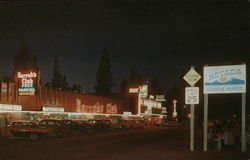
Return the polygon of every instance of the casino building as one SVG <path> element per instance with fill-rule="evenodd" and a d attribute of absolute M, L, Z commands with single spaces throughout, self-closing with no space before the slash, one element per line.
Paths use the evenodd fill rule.
<path fill-rule="evenodd" d="M 53 119 L 104 119 L 108 118 L 125 119 L 148 119 L 159 120 L 163 118 L 161 111 L 161 103 L 147 98 L 147 88 L 144 86 L 138 86 L 138 93 L 131 93 L 130 100 L 132 97 L 133 101 L 128 101 L 121 98 L 110 98 L 87 94 L 82 94 L 71 92 L 58 90 L 41 86 L 38 84 L 39 74 L 32 72 L 24 73 L 18 72 L 16 83 L 6 82 L 0 82 L 0 118 L 6 118 L 10 121 L 17 120 L 30 120 Z"/>

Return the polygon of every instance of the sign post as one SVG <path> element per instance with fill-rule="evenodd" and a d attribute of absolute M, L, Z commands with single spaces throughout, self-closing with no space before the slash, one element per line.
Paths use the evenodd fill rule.
<path fill-rule="evenodd" d="M 241 133 L 242 131 L 241 137 L 242 135 L 242 152 L 245 152 L 246 150 L 246 93 L 242 93 L 242 128 L 241 126 L 242 130 Z"/>
<path fill-rule="evenodd" d="M 195 83 L 202 77 L 195 71 L 193 66 L 191 66 L 191 69 L 189 71 L 183 78 L 191 87 L 187 87 L 186 90 L 185 98 L 186 104 L 190 104 L 191 115 L 190 126 L 190 151 L 194 151 L 194 112 L 194 104 L 198 104 L 199 102 L 199 92 L 197 93 L 197 88 L 199 87 L 194 87 Z M 199 88 L 198 90 L 199 91 Z"/>
<path fill-rule="evenodd" d="M 204 151 L 207 151 L 207 140 L 208 134 L 207 136 L 208 132 L 208 125 L 207 127 L 208 119 L 208 94 L 205 94 L 204 97 L 204 121 L 203 125 L 204 129 L 203 140 L 203 147 Z"/>
<path fill-rule="evenodd" d="M 222 94 L 237 93 L 241 93 L 242 95 L 242 131 L 241 129 L 242 134 L 241 141 L 242 147 L 242 152 L 246 152 L 246 127 L 245 129 L 246 121 L 245 123 L 246 117 L 246 85 L 246 66 L 247 65 L 243 64 L 241 65 L 237 65 L 215 66 L 205 66 L 203 71 L 204 73 L 204 99 L 204 145 L 203 147 L 204 151 L 207 151 L 207 122 L 208 112 L 207 114 L 208 106 L 208 94 Z"/>

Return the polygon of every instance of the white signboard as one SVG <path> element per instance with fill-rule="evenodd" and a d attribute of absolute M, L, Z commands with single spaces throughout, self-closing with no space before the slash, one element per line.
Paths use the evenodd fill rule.
<path fill-rule="evenodd" d="M 22 111 L 22 106 L 20 105 L 6 104 L 0 104 L 0 111 Z"/>
<path fill-rule="evenodd" d="M 129 88 L 129 93 L 139 93 L 139 88 Z"/>
<path fill-rule="evenodd" d="M 199 104 L 199 87 L 186 87 L 185 90 L 185 103 L 188 104 Z"/>
<path fill-rule="evenodd" d="M 156 99 L 155 100 L 159 102 L 165 102 L 166 101 L 165 96 L 166 95 L 156 95 Z"/>
<path fill-rule="evenodd" d="M 132 114 L 132 112 L 123 112 L 123 115 L 127 116 L 131 116 Z"/>
<path fill-rule="evenodd" d="M 212 66 L 204 67 L 204 94 L 211 94 L 230 93 L 246 93 L 246 65 L 230 65 L 226 66 Z"/>
<path fill-rule="evenodd" d="M 51 107 L 43 106 L 42 109 L 44 112 L 64 112 L 64 108 L 60 107 Z"/>

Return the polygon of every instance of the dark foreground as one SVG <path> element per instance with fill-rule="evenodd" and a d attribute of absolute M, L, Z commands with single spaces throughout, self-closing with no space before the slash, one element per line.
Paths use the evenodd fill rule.
<path fill-rule="evenodd" d="M 212 151 L 206 152 L 202 152 L 202 136 L 196 135 L 195 152 L 189 152 L 189 137 L 188 130 L 183 128 L 155 128 L 153 129 L 139 130 L 120 132 L 95 134 L 95 135 L 80 136 L 59 138 L 54 139 L 52 138 L 45 138 L 37 141 L 23 140 L 14 140 L 2 141 L 0 144 L 0 160 L 243 160 L 247 159 L 246 154 L 244 154 L 239 151 L 229 150 L 225 150 L 221 152 Z"/>

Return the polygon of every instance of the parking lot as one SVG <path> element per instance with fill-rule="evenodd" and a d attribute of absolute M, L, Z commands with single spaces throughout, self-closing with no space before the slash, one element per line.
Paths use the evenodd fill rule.
<path fill-rule="evenodd" d="M 129 159 L 133 160 L 149 160 L 153 159 L 162 160 L 170 159 L 177 160 L 175 159 L 185 160 L 190 159 L 217 160 L 222 159 L 237 160 L 246 159 L 246 155 L 239 151 L 231 150 L 224 150 L 221 152 L 214 151 L 211 149 L 207 152 L 202 152 L 202 137 L 199 132 L 196 133 L 195 144 L 195 152 L 189 152 L 189 132 L 188 127 L 173 127 L 165 126 L 163 127 L 155 126 L 153 127 L 148 127 L 144 129 L 132 129 L 102 132 L 97 132 L 84 135 L 66 135 L 62 137 L 43 137 L 37 141 L 33 141 L 28 139 L 10 139 L 1 141 L 0 146 L 0 159 L 3 160 L 49 160 L 59 159 L 68 160 L 120 160 L 125 160 Z"/>

